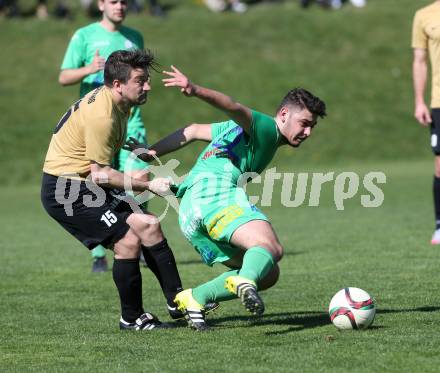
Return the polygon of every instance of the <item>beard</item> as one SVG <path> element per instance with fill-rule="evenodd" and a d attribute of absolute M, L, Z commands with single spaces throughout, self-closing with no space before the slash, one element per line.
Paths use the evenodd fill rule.
<path fill-rule="evenodd" d="M 147 98 L 147 94 L 146 94 L 144 95 L 143 95 L 138 98 L 136 103 L 134 104 L 138 105 L 142 105 L 146 103 L 148 96 Z"/>

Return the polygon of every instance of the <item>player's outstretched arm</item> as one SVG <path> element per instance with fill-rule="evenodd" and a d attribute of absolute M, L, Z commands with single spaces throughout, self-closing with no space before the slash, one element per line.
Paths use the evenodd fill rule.
<path fill-rule="evenodd" d="M 189 97 L 194 96 L 225 112 L 228 116 L 244 129 L 248 133 L 249 133 L 252 120 L 252 114 L 249 108 L 237 102 L 230 97 L 220 92 L 200 86 L 192 82 L 180 71 L 175 66 L 171 66 L 172 71 L 163 71 L 163 73 L 169 77 L 162 80 L 165 87 L 179 87 L 183 94 Z"/>
<path fill-rule="evenodd" d="M 160 140 L 149 148 L 144 144 L 139 143 L 136 139 L 130 137 L 123 149 L 130 151 L 135 151 L 140 159 L 146 162 L 151 162 L 157 156 L 161 156 L 170 153 L 179 149 L 196 140 L 208 141 L 212 141 L 211 124 L 198 124 L 194 123 L 178 130 L 171 134 Z"/>
<path fill-rule="evenodd" d="M 150 181 L 147 181 L 131 177 L 127 174 L 118 171 L 107 165 L 101 165 L 97 163 L 91 163 L 91 177 L 93 182 L 101 186 L 114 188 L 124 190 L 128 184 L 134 192 L 142 192 L 148 190 L 155 194 L 162 196 L 169 194 L 169 190 L 171 182 L 169 178 L 156 178 Z"/>
<path fill-rule="evenodd" d="M 164 155 L 170 153 L 179 149 L 196 140 L 207 141 L 212 141 L 211 124 L 198 124 L 194 123 L 178 130 L 155 143 L 150 149 L 157 152 L 155 153 L 159 156 Z"/>

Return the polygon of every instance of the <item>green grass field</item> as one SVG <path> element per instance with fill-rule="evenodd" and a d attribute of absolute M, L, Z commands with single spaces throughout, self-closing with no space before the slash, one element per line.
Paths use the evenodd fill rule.
<path fill-rule="evenodd" d="M 425 146 L 428 135 L 422 133 L 413 119 L 410 36 L 413 13 L 423 0 L 415 4 L 413 0 L 371 0 L 364 10 L 348 6 L 339 11 L 327 12 L 315 6 L 303 12 L 293 0 L 275 4 L 265 3 L 255 6 L 245 15 L 229 14 L 215 15 L 189 1 L 173 0 L 175 6 L 165 21 L 142 15 L 131 15 L 126 22 L 143 33 L 146 46 L 154 50 L 164 68 L 174 63 L 197 82 L 226 92 L 247 105 L 272 114 L 287 90 L 303 85 L 327 101 L 329 115 L 316 132 L 316 136 L 295 157 L 297 164 L 306 162 L 311 165 L 345 163 L 349 160 L 372 161 L 428 157 L 431 150 Z M 0 128 L 2 132 L 0 139 L 0 183 L 13 185 L 17 182 L 34 183 L 39 181 L 41 167 L 53 128 L 67 108 L 77 99 L 78 87 L 61 88 L 57 82 L 59 68 L 67 43 L 75 29 L 91 21 L 78 16 L 74 22 L 19 20 L 2 21 L 0 39 L 3 53 L 0 74 Z M 162 88 L 159 75 L 155 75 L 149 102 L 142 112 L 152 142 L 173 130 L 191 122 L 221 121 L 226 117 L 205 105 L 186 99 L 176 91 Z M 187 167 L 193 162 L 193 151 L 184 151 L 181 157 Z M 284 149 L 280 158 L 285 164 L 290 157 Z"/>
<path fill-rule="evenodd" d="M 218 311 L 207 317 L 214 330 L 207 333 L 197 333 L 187 328 L 141 333 L 120 333 L 117 328 L 118 318 L 117 294 L 110 273 L 95 275 L 90 272 L 90 260 L 87 251 L 47 217 L 40 207 L 37 187 L 3 188 L 0 199 L 4 212 L 0 218 L 3 233 L 0 239 L 2 271 L 0 311 L 2 315 L 1 351 L 0 364 L 2 370 L 81 371 L 92 369 L 99 371 L 229 371 L 252 372 L 295 371 L 437 371 L 440 358 L 438 354 L 440 311 L 438 300 L 438 249 L 429 245 L 430 225 L 430 200 L 426 181 L 430 174 L 430 165 L 425 162 L 408 162 L 407 164 L 385 163 L 379 169 L 387 174 L 384 205 L 379 208 L 363 209 L 357 197 L 347 203 L 345 211 L 336 211 L 332 199 L 332 185 L 325 187 L 321 207 L 281 208 L 278 203 L 265 210 L 271 218 L 286 249 L 286 254 L 281 263 L 281 279 L 276 287 L 263 294 L 268 309 L 262 319 L 250 318 L 238 301 L 225 302 Z M 334 293 L 345 286 L 357 286 L 369 291 L 376 299 L 379 312 L 371 329 L 359 332 L 338 332 L 330 322 L 327 313 L 328 302 Z M 178 232 L 175 213 L 169 213 L 164 223 L 164 229 L 174 249 L 185 286 L 191 287 L 220 273 L 221 267 L 210 268 L 200 263 L 199 258 Z M 145 307 L 164 319 L 168 319 L 160 290 L 147 269 L 143 269 Z M 349 166 L 361 175 L 377 165 Z M 155 203 L 156 210 L 160 210 L 160 204 Z"/>
<path fill-rule="evenodd" d="M 126 23 L 141 30 L 147 45 L 156 52 L 162 65 L 177 64 L 197 82 L 225 91 L 250 106 L 271 113 L 287 89 L 301 84 L 327 100 L 329 116 L 296 155 L 283 148 L 273 163 L 285 172 L 356 172 L 383 171 L 387 177 L 384 204 L 377 208 L 362 208 L 360 200 L 361 191 L 338 212 L 333 201 L 333 183 L 324 184 L 320 207 L 285 208 L 280 204 L 278 181 L 272 207 L 263 207 L 275 227 L 287 252 L 281 263 L 281 278 L 276 287 L 263 294 L 267 311 L 262 319 L 249 317 L 237 300 L 226 303 L 208 319 L 214 330 L 203 334 L 185 328 L 147 333 L 120 333 L 118 329 L 119 305 L 111 274 L 92 275 L 90 254 L 45 214 L 38 200 L 41 169 L 51 132 L 60 116 L 77 97 L 79 87 L 61 88 L 57 83 L 58 70 L 66 44 L 75 29 L 89 21 L 79 16 L 72 22 L 25 20 L 0 20 L 2 59 L 0 74 L 0 260 L 0 371 L 110 371 L 183 372 L 392 371 L 437 372 L 439 367 L 440 317 L 438 274 L 439 249 L 428 244 L 433 227 L 431 192 L 432 165 L 427 132 L 419 129 L 412 117 L 411 55 L 410 44 L 411 22 L 415 9 L 430 1 L 396 0 L 371 0 L 362 11 L 348 6 L 337 12 L 326 12 L 316 7 L 302 12 L 294 1 L 256 5 L 244 16 L 232 14 L 214 15 L 190 1 L 168 0 L 174 7 L 165 22 L 142 15 L 131 15 Z M 152 142 L 186 123 L 223 120 L 224 116 L 200 103 L 190 101 L 160 86 L 160 76 L 155 76 L 149 105 L 142 111 Z M 346 286 L 360 287 L 373 294 L 379 310 L 372 328 L 361 332 L 338 332 L 330 322 L 326 311 L 333 293 Z M 175 252 L 185 287 L 192 287 L 221 273 L 222 267 L 205 267 L 180 233 L 175 212 L 169 212 L 162 226 Z M 143 269 L 145 307 L 166 321 L 167 314 L 159 287 L 147 269 Z M 186 172 L 193 161 L 196 145 L 175 154 L 182 163 L 178 173 Z M 164 203 L 155 200 L 151 210 L 160 214 Z M 260 191 L 257 185 L 252 187 L 252 195 Z"/>

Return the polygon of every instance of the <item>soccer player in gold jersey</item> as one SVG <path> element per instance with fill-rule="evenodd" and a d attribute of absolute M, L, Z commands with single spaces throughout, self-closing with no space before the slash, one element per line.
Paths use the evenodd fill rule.
<path fill-rule="evenodd" d="M 413 55 L 413 78 L 415 98 L 415 119 L 424 127 L 430 126 L 431 136 L 431 147 L 435 157 L 435 170 L 433 183 L 434 206 L 436 223 L 434 233 L 431 240 L 432 244 L 436 245 L 440 244 L 440 137 L 440 25 L 440 0 L 437 0 L 431 4 L 418 10 L 415 15 L 413 23 L 412 41 Z M 424 97 L 427 84 L 428 76 L 428 57 L 430 60 L 432 75 L 430 111 Z"/>
<path fill-rule="evenodd" d="M 102 17 L 98 22 L 94 22 L 77 30 L 71 38 L 63 59 L 59 76 L 60 85 L 67 86 L 79 83 L 80 98 L 92 90 L 102 85 L 104 81 L 104 69 L 105 61 L 111 53 L 117 50 L 144 49 L 144 41 L 141 33 L 123 24 L 127 14 L 128 0 L 93 0 L 99 8 Z M 122 149 L 115 154 L 112 167 L 119 171 L 126 172 L 137 178 L 148 180 L 147 165 L 136 158 L 133 162 L 128 163 L 129 153 Z M 131 109 L 127 127 L 127 136 L 134 137 L 139 141 L 147 143 L 146 129 L 141 116 L 140 108 L 136 106 Z M 90 251 L 93 259 L 92 272 L 106 272 L 108 268 L 106 257 L 106 251 L 103 246 L 99 245 Z M 127 165 L 131 166 L 129 171 Z M 149 258 L 145 258 L 148 263 Z"/>
<path fill-rule="evenodd" d="M 171 307 L 174 297 L 181 290 L 181 283 L 173 255 L 162 232 L 157 218 L 149 213 L 133 212 L 124 193 L 124 183 L 129 182 L 135 192 L 151 191 L 159 195 L 169 187 L 169 180 L 160 178 L 150 181 L 136 179 L 111 167 L 113 156 L 124 145 L 129 114 L 132 107 L 146 103 L 150 88 L 150 71 L 155 65 L 153 54 L 143 50 L 121 51 L 111 54 L 106 62 L 104 72 L 104 85 L 94 90 L 72 105 L 59 122 L 54 131 L 45 160 L 41 194 L 42 203 L 49 215 L 86 246 L 90 250 L 100 244 L 114 251 L 113 278 L 120 296 L 121 308 L 120 329 L 147 330 L 166 327 L 152 314 L 144 311 L 142 297 L 142 282 L 139 264 L 139 257 L 141 250 L 154 258 L 155 265 L 152 269 L 159 281 Z"/>

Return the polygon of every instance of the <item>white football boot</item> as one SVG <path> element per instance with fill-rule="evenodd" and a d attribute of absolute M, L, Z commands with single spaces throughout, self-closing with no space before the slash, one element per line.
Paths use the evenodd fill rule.
<path fill-rule="evenodd" d="M 440 243 L 440 228 L 435 230 L 431 240 L 431 244 L 434 245 L 439 245 Z"/>

